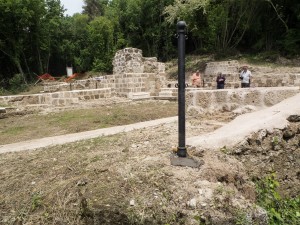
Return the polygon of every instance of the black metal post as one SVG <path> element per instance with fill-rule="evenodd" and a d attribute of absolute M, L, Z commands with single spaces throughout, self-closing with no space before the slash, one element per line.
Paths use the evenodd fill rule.
<path fill-rule="evenodd" d="M 186 145 L 185 140 L 185 38 L 186 23 L 184 21 L 180 21 L 177 23 L 178 43 L 178 123 L 179 137 L 179 141 L 177 151 L 177 155 L 180 157 L 186 157 L 187 155 Z"/>

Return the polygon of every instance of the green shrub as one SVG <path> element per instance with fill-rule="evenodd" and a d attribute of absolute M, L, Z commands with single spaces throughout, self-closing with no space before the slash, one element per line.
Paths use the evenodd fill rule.
<path fill-rule="evenodd" d="M 276 174 L 272 174 L 259 181 L 255 183 L 258 196 L 257 203 L 266 210 L 267 210 L 269 219 L 269 225 L 296 225 L 300 224 L 300 196 L 296 196 L 295 198 L 291 198 L 283 199 L 277 191 L 276 189 L 279 187 L 279 183 L 276 179 Z"/>
<path fill-rule="evenodd" d="M 6 91 L 3 87 L 0 87 L 0 96 L 5 95 Z"/>
<path fill-rule="evenodd" d="M 14 94 L 16 94 L 23 91 L 27 90 L 28 86 L 27 85 L 24 81 L 24 79 L 22 75 L 20 74 L 16 74 L 10 79 L 9 80 L 9 91 L 13 93 Z"/>

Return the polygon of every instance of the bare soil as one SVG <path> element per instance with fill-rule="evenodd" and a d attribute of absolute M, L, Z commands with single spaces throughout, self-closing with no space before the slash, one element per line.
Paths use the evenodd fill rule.
<path fill-rule="evenodd" d="M 254 204 L 256 199 L 254 180 L 273 172 L 277 172 L 282 184 L 281 191 L 288 196 L 295 196 L 299 194 L 299 122 L 291 124 L 290 128 L 270 134 L 255 136 L 248 141 L 248 145 L 229 151 L 222 149 L 208 151 L 188 146 L 189 155 L 205 163 L 200 168 L 178 167 L 170 165 L 170 157 L 176 149 L 178 140 L 177 123 L 166 124 L 111 136 L 104 137 L 32 151 L 0 154 L 0 224 L 134 224 L 201 224 L 233 224 L 237 224 L 247 218 L 251 223 L 266 224 L 266 213 Z M 123 102 L 102 105 L 84 106 L 85 113 L 91 110 L 103 115 L 112 113 L 114 107 L 129 113 L 137 121 L 177 115 L 176 102 L 158 102 L 146 101 L 144 102 Z M 186 137 L 198 135 L 215 130 L 232 120 L 236 115 L 230 112 L 221 112 L 213 114 L 200 115 L 196 117 L 188 117 L 186 123 Z M 50 122 L 55 112 L 57 115 L 76 114 L 76 110 L 57 109 L 50 112 L 43 111 L 41 116 L 48 127 L 38 126 L 37 113 L 13 116 L 0 120 L 3 124 L 5 120 L 6 130 L 11 125 L 24 123 L 37 133 L 47 129 L 52 130 Z M 73 128 L 67 123 L 63 126 L 56 126 L 57 132 L 71 132 Z M 116 117 L 118 124 L 128 123 L 128 117 Z M 291 130 L 289 138 L 282 138 L 286 130 Z M 12 138 L 9 142 L 25 138 L 19 134 L 18 138 Z M 88 124 L 87 114 L 80 118 Z M 280 138 L 274 147 L 274 136 Z M 135 108 L 142 106 L 145 110 Z M 78 124 L 79 129 L 83 124 Z"/>
<path fill-rule="evenodd" d="M 143 225 L 188 225 L 211 224 L 215 225 L 250 224 L 267 224 L 267 213 L 255 204 L 257 196 L 254 181 L 270 174 L 276 173 L 280 183 L 280 193 L 285 197 L 299 196 L 300 178 L 300 122 L 292 122 L 284 130 L 276 130 L 272 133 L 262 130 L 248 139 L 245 144 L 232 149 L 225 148 L 206 151 L 200 147 L 187 146 L 189 155 L 205 163 L 199 168 L 179 167 L 170 165 L 170 156 L 174 154 L 178 141 L 177 123 L 166 124 L 111 136 L 101 137 L 84 141 L 36 150 L 1 154 L 0 159 L 0 225 L 20 224 L 33 225 L 40 224 L 75 225 Z M 83 103 L 75 107 L 67 108 L 23 109 L 17 111 L 13 109 L 0 119 L 0 144 L 5 144 L 44 137 L 84 131 L 177 115 L 177 102 L 153 101 L 134 102 L 124 99 L 114 98 L 101 101 Z M 193 117 L 188 115 L 186 122 L 186 136 L 191 137 L 213 131 L 234 119 L 236 114 L 229 112 L 219 112 L 214 114 L 204 114 Z"/>

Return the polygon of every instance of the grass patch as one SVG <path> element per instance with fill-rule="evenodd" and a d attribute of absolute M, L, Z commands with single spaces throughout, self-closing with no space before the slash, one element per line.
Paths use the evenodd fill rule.
<path fill-rule="evenodd" d="M 0 127 L 2 127 L 0 139 L 0 144 L 6 144 L 33 139 L 53 136 L 86 131 L 122 125 L 126 125 L 146 121 L 168 117 L 176 116 L 178 111 L 178 106 L 177 102 L 161 101 L 163 102 L 147 101 L 140 102 L 122 103 L 112 106 L 98 106 L 100 107 L 82 109 L 68 110 L 52 113 L 45 115 L 38 114 L 16 115 L 12 117 L 4 118 L 0 120 Z"/>
<path fill-rule="evenodd" d="M 18 135 L 22 133 L 26 130 L 26 127 L 22 126 L 16 126 L 14 127 L 9 127 L 6 129 L 7 128 L 2 128 L 2 132 L 1 130 L 2 135 Z"/>

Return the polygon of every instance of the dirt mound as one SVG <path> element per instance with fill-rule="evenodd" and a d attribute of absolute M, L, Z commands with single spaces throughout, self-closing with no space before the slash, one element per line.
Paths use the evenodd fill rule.
<path fill-rule="evenodd" d="M 265 129 L 261 130 L 248 138 L 244 144 L 238 147 L 231 152 L 240 162 L 242 162 L 248 173 L 254 178 L 260 178 L 262 174 L 269 174 L 276 173 L 278 179 L 281 185 L 280 184 L 279 190 L 282 195 L 288 197 L 297 197 L 300 193 L 299 186 L 300 188 L 300 121 L 290 122 L 288 126 L 282 129 L 276 129 L 271 132 Z"/>

